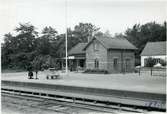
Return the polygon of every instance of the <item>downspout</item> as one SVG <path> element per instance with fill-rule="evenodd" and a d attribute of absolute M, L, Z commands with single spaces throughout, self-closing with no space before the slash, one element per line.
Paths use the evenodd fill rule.
<path fill-rule="evenodd" d="M 122 73 L 124 73 L 123 68 L 123 49 L 121 52 L 121 67 Z"/>

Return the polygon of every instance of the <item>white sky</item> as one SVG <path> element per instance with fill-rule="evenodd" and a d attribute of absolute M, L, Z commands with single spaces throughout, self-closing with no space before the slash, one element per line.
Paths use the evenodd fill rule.
<path fill-rule="evenodd" d="M 129 27 L 132 27 L 134 24 L 139 23 L 143 24 L 151 21 L 155 21 L 159 23 L 163 23 L 166 18 L 167 8 L 166 10 L 167 5 L 165 1 L 166 0 L 111 0 L 67 0 L 67 19 L 68 27 L 73 27 L 80 22 L 90 22 L 101 28 L 101 31 L 105 32 L 107 29 L 112 34 L 123 32 Z M 12 32 L 15 27 L 21 22 L 22 23 L 29 22 L 38 28 L 37 30 L 40 31 L 43 27 L 47 26 L 51 26 L 55 28 L 60 33 L 65 32 L 65 0 L 0 0 L 0 34 L 1 40 L 5 33 Z"/>

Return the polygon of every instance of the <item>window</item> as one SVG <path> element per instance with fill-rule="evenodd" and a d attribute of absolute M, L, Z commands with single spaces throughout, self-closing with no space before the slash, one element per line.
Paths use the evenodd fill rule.
<path fill-rule="evenodd" d="M 156 65 L 158 63 L 160 63 L 160 58 L 156 58 L 155 61 Z"/>
<path fill-rule="evenodd" d="M 118 58 L 114 58 L 113 63 L 114 69 L 118 69 Z"/>
<path fill-rule="evenodd" d="M 94 43 L 94 51 L 98 51 L 99 49 L 99 43 L 95 42 Z"/>
<path fill-rule="evenodd" d="M 95 59 L 95 68 L 99 68 L 99 63 L 98 59 Z"/>
<path fill-rule="evenodd" d="M 90 57 L 89 56 L 89 53 L 86 53 L 86 58 Z"/>
<path fill-rule="evenodd" d="M 147 65 L 148 58 L 145 58 L 144 61 L 144 66 L 148 66 Z"/>

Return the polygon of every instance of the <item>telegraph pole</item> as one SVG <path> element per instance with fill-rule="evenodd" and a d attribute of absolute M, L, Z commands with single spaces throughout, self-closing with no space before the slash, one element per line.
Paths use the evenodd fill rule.
<path fill-rule="evenodd" d="M 68 75 L 68 60 L 67 56 L 68 58 L 67 47 L 67 0 L 65 0 L 65 31 L 66 29 L 65 38 L 65 43 L 66 57 L 66 75 Z"/>

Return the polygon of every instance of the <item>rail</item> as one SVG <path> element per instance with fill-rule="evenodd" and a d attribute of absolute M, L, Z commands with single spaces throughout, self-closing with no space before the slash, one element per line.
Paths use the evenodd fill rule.
<path fill-rule="evenodd" d="M 130 105 L 124 104 L 113 102 L 102 101 L 100 100 L 101 99 L 97 100 L 86 98 L 75 97 L 62 95 L 58 95 L 50 93 L 45 92 L 31 91 L 21 90 L 17 89 L 3 88 L 2 86 L 1 90 L 3 90 L 0 92 L 7 94 L 15 95 L 24 96 L 32 98 L 39 98 L 51 100 L 52 102 L 56 101 L 70 103 L 70 105 L 73 104 L 75 104 L 75 106 L 80 106 L 80 108 L 85 108 L 95 110 L 106 112 L 113 112 L 113 110 L 119 110 L 131 112 L 143 112 L 143 110 L 158 111 L 166 111 L 166 109 L 162 109 L 158 107 L 152 107 L 148 106 L 146 107 L 142 106 Z M 156 105 L 158 104 L 154 104 L 152 105 Z"/>

